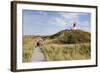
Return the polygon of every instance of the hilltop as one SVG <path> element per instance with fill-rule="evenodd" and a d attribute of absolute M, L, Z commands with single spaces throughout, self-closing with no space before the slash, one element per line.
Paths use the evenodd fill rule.
<path fill-rule="evenodd" d="M 47 42 L 45 43 L 51 43 L 64 44 L 68 44 L 81 43 L 90 43 L 91 41 L 91 34 L 88 32 L 81 30 L 63 30 L 53 35 L 49 36 L 39 36 L 29 35 L 25 35 L 24 38 L 26 38 L 28 41 L 28 37 L 31 41 L 31 39 L 37 39 L 41 37 L 43 39 L 45 39 L 43 40 Z"/>
<path fill-rule="evenodd" d="M 49 36 L 41 37 L 46 40 L 46 39 L 51 40 L 53 41 L 51 42 L 60 43 L 65 43 L 69 44 L 78 43 L 89 43 L 91 40 L 91 34 L 88 32 L 81 30 L 63 30 L 53 35 Z"/>
<path fill-rule="evenodd" d="M 88 32 L 80 30 L 63 30 L 53 35 L 49 36 L 42 36 L 28 35 L 24 35 L 23 38 L 23 62 L 29 62 L 36 46 L 38 40 L 42 39 L 45 41 L 41 42 L 44 44 L 42 47 L 43 54 L 45 55 L 47 61 L 54 61 L 69 60 L 77 60 L 90 59 L 91 57 L 91 43 L 90 45 L 91 39 L 91 34 Z"/>

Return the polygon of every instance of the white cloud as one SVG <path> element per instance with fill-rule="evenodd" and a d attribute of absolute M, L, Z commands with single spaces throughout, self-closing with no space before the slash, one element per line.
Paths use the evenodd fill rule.
<path fill-rule="evenodd" d="M 90 32 L 91 30 L 91 23 L 88 21 L 82 21 L 84 22 L 79 22 L 78 28 L 82 30 Z"/>
<path fill-rule="evenodd" d="M 79 23 L 79 16 L 82 14 L 80 13 L 73 13 L 69 12 L 71 13 L 67 12 L 69 13 L 65 12 L 60 13 L 62 12 L 58 13 L 63 19 L 67 21 L 67 25 L 69 25 L 73 24 L 73 22 Z"/>
<path fill-rule="evenodd" d="M 70 28 L 72 26 L 73 22 L 79 23 L 79 21 L 78 17 L 80 13 L 66 13 L 62 12 L 61 14 L 61 12 L 57 13 L 61 16 L 59 17 L 54 17 L 49 20 L 49 23 L 59 26 L 62 28 L 67 29 L 65 28 Z"/>
<path fill-rule="evenodd" d="M 90 26 L 90 22 L 89 21 L 85 21 L 80 24 L 86 27 L 89 27 Z"/>
<path fill-rule="evenodd" d="M 60 16 L 66 19 L 74 19 L 79 18 L 77 17 L 81 14 L 79 13 L 67 13 L 63 12 L 58 14 L 60 15 Z"/>
<path fill-rule="evenodd" d="M 71 13 L 59 12 L 58 15 L 59 13 L 60 17 L 55 17 L 51 18 L 50 23 L 61 27 L 66 27 L 66 25 L 70 25 L 74 22 L 77 22 L 78 24 L 79 20 L 78 19 L 79 13 Z"/>
<path fill-rule="evenodd" d="M 60 18 L 55 17 L 57 18 L 54 19 L 56 24 L 62 27 L 64 27 L 66 25 L 66 21 L 64 19 Z"/>
<path fill-rule="evenodd" d="M 79 27 L 86 27 L 90 28 L 91 27 L 91 23 L 88 21 L 85 21 L 77 23 L 79 24 Z"/>
<path fill-rule="evenodd" d="M 39 13 L 45 16 L 46 14 L 47 16 L 47 13 L 42 11 L 39 11 Z"/>

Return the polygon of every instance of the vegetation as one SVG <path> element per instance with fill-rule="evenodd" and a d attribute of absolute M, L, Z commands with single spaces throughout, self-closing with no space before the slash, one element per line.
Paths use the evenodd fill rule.
<path fill-rule="evenodd" d="M 31 39 L 34 37 L 30 36 L 24 36 L 23 41 L 23 62 L 28 62 L 30 60 L 35 47 L 35 41 L 38 39 Z"/>
<path fill-rule="evenodd" d="M 79 60 L 86 59 L 90 59 L 90 53 L 91 49 L 90 48 L 90 44 L 86 43 L 84 44 L 77 44 L 63 45 L 59 45 L 55 44 L 47 45 L 43 46 L 43 50 L 42 48 L 44 54 L 45 54 L 46 59 L 49 61 L 54 61 L 67 60 Z"/>
<path fill-rule="evenodd" d="M 57 42 L 61 44 L 65 44 L 78 43 L 89 43 L 91 41 L 90 36 L 91 38 L 91 34 L 88 32 L 87 32 L 80 30 L 64 30 L 62 31 L 61 31 L 51 36 L 47 36 L 43 38 L 47 39 L 51 39 L 56 41 L 53 42 L 56 42 L 57 44 Z M 56 39 L 57 40 L 55 40 L 55 39 Z"/>
<path fill-rule="evenodd" d="M 44 40 L 44 44 L 42 48 L 42 50 L 44 54 L 45 58 L 46 56 L 47 61 L 53 61 L 68 60 L 75 60 L 90 59 L 91 57 L 91 44 L 90 46 L 91 38 L 91 34 L 88 32 L 87 32 L 80 30 L 64 30 L 62 31 L 61 31 L 53 35 L 49 36 L 44 36 L 46 37 L 42 36 L 26 35 L 23 36 L 23 62 L 29 62 L 30 60 L 35 47 L 38 40 L 41 38 Z"/>

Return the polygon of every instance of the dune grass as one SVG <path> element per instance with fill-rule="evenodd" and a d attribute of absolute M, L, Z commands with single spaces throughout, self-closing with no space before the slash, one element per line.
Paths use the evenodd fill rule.
<path fill-rule="evenodd" d="M 44 41 L 46 42 L 42 48 L 43 53 L 46 58 L 47 61 L 56 61 L 71 60 L 79 60 L 90 59 L 91 57 L 91 53 L 90 55 L 91 51 L 91 48 L 90 43 L 86 43 L 76 44 L 60 44 L 52 43 L 52 40 L 46 40 L 48 41 Z M 23 62 L 29 62 L 33 53 L 36 43 L 36 37 L 35 39 L 29 38 L 31 39 L 27 38 L 25 40 L 24 38 L 23 47 Z"/>
<path fill-rule="evenodd" d="M 52 40 L 48 41 L 50 40 L 44 41 L 47 42 L 43 45 L 42 49 L 43 53 L 46 58 L 47 61 L 55 61 L 70 60 L 77 60 L 90 59 L 91 57 L 91 48 L 90 43 L 86 43 L 76 44 L 60 44 L 52 43 Z M 35 39 L 29 38 L 31 39 L 28 38 L 27 40 L 27 37 L 23 43 L 23 62 L 29 62 L 33 53 L 36 43 L 35 44 L 36 41 L 36 37 Z"/>
<path fill-rule="evenodd" d="M 41 38 L 44 40 L 44 45 L 42 46 L 42 50 L 45 57 L 46 57 L 47 61 L 55 61 L 70 60 L 79 60 L 90 59 L 91 57 L 91 44 L 90 46 L 91 40 L 91 33 L 80 30 L 64 30 L 62 31 L 61 31 L 53 35 L 49 36 L 44 36 L 46 37 L 40 36 L 28 35 L 24 35 L 23 38 L 23 62 L 29 62 L 34 51 L 34 49 L 38 40 Z"/>
<path fill-rule="evenodd" d="M 35 47 L 35 43 L 36 39 L 32 39 L 32 37 L 30 36 L 24 36 L 23 41 L 23 62 L 29 62 L 30 60 Z"/>
<path fill-rule="evenodd" d="M 90 44 L 73 44 L 67 45 L 69 44 L 65 45 L 51 44 L 49 45 L 44 45 L 42 49 L 45 56 L 48 62 L 49 61 L 55 61 L 68 60 L 76 60 L 89 59 L 91 58 L 90 53 L 91 53 Z"/>

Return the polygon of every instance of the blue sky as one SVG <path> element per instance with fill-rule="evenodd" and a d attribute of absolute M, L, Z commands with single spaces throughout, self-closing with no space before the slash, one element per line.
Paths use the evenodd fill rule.
<path fill-rule="evenodd" d="M 69 12 L 53 11 L 44 11 L 28 10 L 23 10 L 22 16 L 23 18 L 22 17 L 23 31 L 23 35 L 38 35 L 36 36 L 45 35 L 52 35 L 62 30 L 69 29 L 71 28 L 73 23 L 76 22 L 77 24 L 77 29 L 79 29 L 90 32 L 91 30 L 91 14 L 89 13 L 85 13 L 73 12 Z"/>

